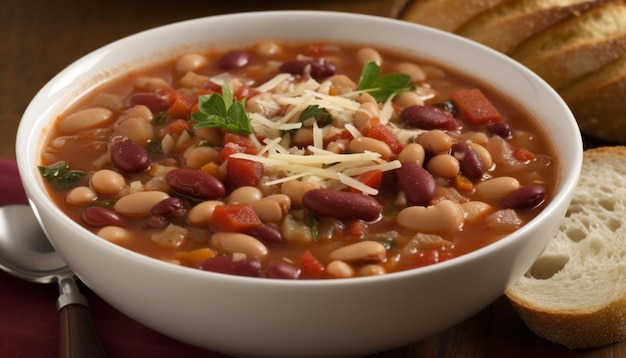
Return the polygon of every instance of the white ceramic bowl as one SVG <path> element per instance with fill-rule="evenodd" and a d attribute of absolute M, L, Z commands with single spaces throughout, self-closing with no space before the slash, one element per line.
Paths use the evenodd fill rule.
<path fill-rule="evenodd" d="M 204 18 L 161 27 L 128 37 L 97 50 L 72 64 L 51 80 L 35 97 L 24 114 L 17 136 L 17 150 L 19 169 L 30 201 L 54 246 L 85 284 L 120 311 L 151 328 L 182 341 L 237 356 L 254 357 L 296 357 L 360 356 L 412 343 L 459 323 L 493 302 L 528 269 L 553 234 L 568 205 L 581 166 L 582 148 L 580 134 L 574 119 L 563 102 L 541 79 L 508 58 L 477 44 L 446 33 L 391 19 L 341 13 L 287 12 L 246 13 Z M 48 198 L 37 170 L 42 141 L 52 120 L 82 92 L 110 77 L 150 62 L 159 62 L 173 54 L 211 44 L 244 44 L 268 37 L 298 40 L 336 40 L 375 45 L 390 48 L 403 48 L 489 83 L 534 114 L 553 138 L 561 164 L 557 194 L 540 215 L 516 232 L 489 246 L 461 257 L 429 267 L 377 277 L 335 280 L 299 281 L 260 279 L 217 274 L 168 264 L 121 248 L 90 233 L 66 217 Z"/>

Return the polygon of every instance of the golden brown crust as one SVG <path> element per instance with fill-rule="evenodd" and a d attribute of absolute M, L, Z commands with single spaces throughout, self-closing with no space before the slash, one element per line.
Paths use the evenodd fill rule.
<path fill-rule="evenodd" d="M 596 7 L 576 17 L 560 23 L 523 42 L 509 55 L 535 72 L 556 89 L 579 77 L 596 70 L 616 59 L 626 51 L 626 1 L 611 1 Z"/>
<path fill-rule="evenodd" d="M 417 0 L 413 0 L 406 3 L 398 17 L 404 20 L 436 28 L 446 31 L 454 32 L 458 28 L 470 19 L 486 10 L 511 0 Z"/>
<path fill-rule="evenodd" d="M 508 2 L 484 12 L 464 24 L 456 33 L 481 43 L 506 54 L 510 54 L 520 43 L 534 35 L 539 33 L 564 20 L 571 18 L 608 0 L 571 0 L 566 2 L 559 0 L 523 0 L 521 1 Z"/>
<path fill-rule="evenodd" d="M 419 0 L 396 0 L 395 4 L 398 18 L 450 31 L 485 44 L 514 58 L 538 74 L 560 93 L 573 112 L 584 134 L 609 142 L 626 144 L 626 73 L 626 0 Z"/>
<path fill-rule="evenodd" d="M 576 118 L 583 133 L 594 137 L 613 142 L 626 143 L 626 101 L 624 95 L 626 91 L 626 53 L 618 59 L 598 70 L 580 78 L 559 89 L 559 93 L 569 106 Z"/>
<path fill-rule="evenodd" d="M 545 311 L 538 309 L 511 292 L 507 292 L 507 297 L 515 309 L 526 324 L 536 335 L 573 349 L 599 347 L 621 341 L 626 339 L 626 297 L 596 311 L 586 312 L 569 312 Z"/>

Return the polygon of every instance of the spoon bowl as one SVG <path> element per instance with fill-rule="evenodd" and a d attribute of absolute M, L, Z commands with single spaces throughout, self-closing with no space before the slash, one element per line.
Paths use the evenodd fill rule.
<path fill-rule="evenodd" d="M 46 237 L 30 207 L 25 205 L 13 205 L 0 208 L 0 268 L 15 276 L 28 281 L 39 283 L 55 283 L 60 275 L 72 275 L 72 272 L 54 249 Z"/>
<path fill-rule="evenodd" d="M 50 243 L 40 226 L 31 208 L 25 205 L 11 205 L 0 208 L 0 269 L 19 278 L 36 283 L 57 283 L 60 294 L 57 301 L 57 310 L 60 326 L 60 337 L 59 356 L 63 358 L 78 357 L 105 357 L 104 351 L 94 328 L 88 309 L 86 299 L 79 291 L 73 273 Z"/>

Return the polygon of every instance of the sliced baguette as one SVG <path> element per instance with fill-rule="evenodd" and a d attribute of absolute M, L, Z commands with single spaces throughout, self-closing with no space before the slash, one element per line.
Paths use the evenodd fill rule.
<path fill-rule="evenodd" d="M 623 182 L 626 177 L 626 146 L 591 149 L 585 152 L 580 180 L 567 214 L 560 224 L 559 231 L 549 243 L 544 252 L 525 276 L 507 290 L 506 295 L 527 326 L 537 335 L 570 348 L 586 348 L 603 346 L 626 339 L 626 223 L 622 222 L 626 215 L 626 187 Z"/>
<path fill-rule="evenodd" d="M 626 143 L 626 53 L 616 60 L 600 69 L 578 79 L 562 87 L 559 93 L 571 109 L 576 118 L 582 132 L 593 137 L 616 143 Z"/>
<path fill-rule="evenodd" d="M 577 17 L 569 19 L 551 27 L 537 35 L 532 37 L 518 46 L 510 55 L 517 60 L 535 72 L 556 89 L 577 78 L 598 69 L 617 58 L 626 52 L 626 1 L 620 0 L 605 3 L 595 7 Z"/>
<path fill-rule="evenodd" d="M 446 31 L 453 32 L 471 18 L 487 10 L 500 4 L 512 0 L 413 0 L 409 0 L 399 12 L 398 17 L 403 20 L 420 24 L 440 29 Z"/>
<path fill-rule="evenodd" d="M 454 32 L 458 34 L 486 45 L 505 54 L 511 53 L 520 43 L 534 35 L 543 31 L 555 24 L 579 14 L 608 0 L 521 0 L 504 3 L 484 12 L 470 20 Z"/>

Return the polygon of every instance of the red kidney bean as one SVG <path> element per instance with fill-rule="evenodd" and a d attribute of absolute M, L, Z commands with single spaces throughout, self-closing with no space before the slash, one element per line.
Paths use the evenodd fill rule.
<path fill-rule="evenodd" d="M 161 97 L 154 93 L 137 93 L 132 95 L 129 101 L 131 106 L 140 105 L 144 105 L 150 109 L 153 114 L 156 114 L 165 111 L 169 108 L 169 104 L 167 100 Z"/>
<path fill-rule="evenodd" d="M 293 60 L 285 62 L 279 67 L 279 72 L 284 73 L 290 73 L 296 75 L 305 75 L 307 70 L 310 76 L 316 79 L 328 77 L 333 75 L 336 73 L 337 69 L 335 64 L 322 58 L 318 59 Z"/>
<path fill-rule="evenodd" d="M 225 193 L 225 188 L 220 180 L 209 174 L 200 170 L 184 168 L 179 168 L 168 172 L 165 177 L 167 183 L 175 192 L 181 195 L 196 199 L 205 200 L 210 200 L 222 197 Z"/>
<path fill-rule="evenodd" d="M 126 223 L 124 219 L 119 214 L 112 210 L 104 207 L 92 206 L 84 209 L 81 213 L 81 217 L 82 221 L 91 226 L 97 227 L 112 226 L 125 227 Z"/>
<path fill-rule="evenodd" d="M 266 244 L 280 244 L 285 243 L 286 240 L 283 237 L 280 231 L 276 228 L 266 223 L 263 223 L 250 230 L 245 231 L 245 234 L 249 235 L 257 239 Z"/>
<path fill-rule="evenodd" d="M 416 206 L 427 206 L 434 197 L 435 195 L 436 185 L 434 177 L 425 169 L 415 162 L 404 162 L 401 167 L 395 171 L 399 188 L 404 192 L 409 205 Z"/>
<path fill-rule="evenodd" d="M 487 124 L 486 129 L 490 132 L 499 136 L 503 138 L 508 138 L 511 134 L 511 129 L 509 124 L 505 122 L 491 122 Z"/>
<path fill-rule="evenodd" d="M 367 195 L 355 192 L 338 191 L 326 189 L 313 189 L 306 192 L 302 199 L 303 205 L 315 215 L 326 218 L 334 218 L 340 220 L 362 220 L 370 222 L 377 220 L 380 216 L 382 208 L 376 199 Z"/>
<path fill-rule="evenodd" d="M 229 52 L 225 54 L 220 58 L 219 63 L 220 68 L 226 70 L 230 70 L 243 67 L 248 64 L 250 59 L 250 55 L 247 51 L 239 50 L 235 50 Z"/>
<path fill-rule="evenodd" d="M 261 277 L 262 273 L 262 265 L 260 260 L 256 258 L 238 258 L 236 259 L 229 255 L 230 256 L 216 256 L 204 261 L 198 265 L 198 268 L 207 271 L 243 276 L 254 277 Z"/>
<path fill-rule="evenodd" d="M 269 264 L 267 269 L 264 275 L 269 278 L 284 279 L 298 279 L 301 273 L 301 269 L 294 265 L 290 264 L 286 262 L 273 262 Z"/>
<path fill-rule="evenodd" d="M 166 218 L 164 219 L 169 219 L 182 216 L 185 212 L 185 209 L 183 203 L 179 198 L 173 197 L 169 197 L 157 203 L 151 210 L 151 215 Z"/>
<path fill-rule="evenodd" d="M 527 185 L 529 186 L 524 186 L 512 192 L 503 198 L 500 203 L 503 207 L 517 210 L 522 209 L 527 209 L 535 207 L 541 204 L 545 199 L 545 195 L 546 191 L 544 187 L 540 185 Z"/>
<path fill-rule="evenodd" d="M 459 123 L 450 112 L 445 111 L 435 107 L 418 105 L 405 108 L 400 114 L 401 118 L 409 125 L 413 127 L 428 130 L 438 129 L 443 130 L 453 130 L 459 127 Z"/>
<path fill-rule="evenodd" d="M 151 160 L 146 149 L 132 140 L 126 138 L 115 142 L 111 145 L 110 152 L 111 160 L 114 166 L 120 170 L 127 173 L 138 173 L 147 170 L 151 165 Z"/>
<path fill-rule="evenodd" d="M 459 161 L 460 169 L 461 173 L 467 177 L 471 179 L 478 179 L 482 177 L 484 173 L 480 159 L 476 153 L 470 145 L 466 143 L 456 143 L 452 145 L 452 155 Z"/>

